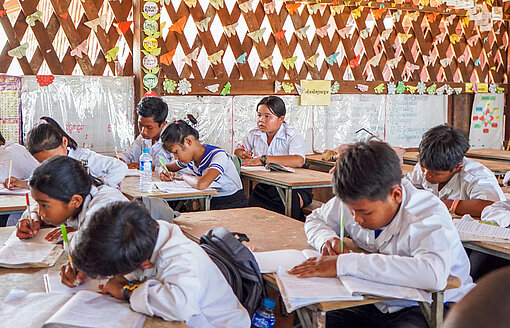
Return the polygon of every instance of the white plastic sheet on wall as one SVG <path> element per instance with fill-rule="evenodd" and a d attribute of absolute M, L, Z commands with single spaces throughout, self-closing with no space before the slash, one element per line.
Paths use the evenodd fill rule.
<path fill-rule="evenodd" d="M 56 76 L 52 84 L 43 87 L 38 84 L 35 76 L 23 76 L 22 99 L 23 130 L 25 135 L 41 116 L 49 116 L 55 119 L 77 143 L 79 147 L 87 148 L 100 153 L 114 154 L 114 149 L 121 150 L 127 147 L 134 139 L 133 115 L 134 103 L 134 77 L 65 76 Z"/>

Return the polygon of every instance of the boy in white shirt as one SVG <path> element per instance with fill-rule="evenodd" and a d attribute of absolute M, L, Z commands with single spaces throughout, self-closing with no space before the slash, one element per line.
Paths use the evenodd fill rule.
<path fill-rule="evenodd" d="M 486 207 L 497 201 L 505 200 L 504 195 L 493 173 L 480 163 L 464 157 L 469 148 L 469 140 L 463 132 L 448 125 L 444 124 L 432 128 L 424 134 L 419 146 L 419 161 L 412 172 L 406 176 L 417 188 L 431 191 L 443 201 L 452 213 L 460 215 L 469 214 L 476 217 L 480 217 L 482 210 Z"/>
<path fill-rule="evenodd" d="M 357 143 L 347 150 L 337 164 L 333 174 L 333 190 L 336 196 L 320 208 L 311 213 L 306 219 L 305 230 L 309 243 L 322 253 L 323 257 L 310 259 L 288 271 L 300 277 L 353 275 L 360 278 L 384 283 L 430 290 L 440 290 L 445 288 L 449 274 L 461 279 L 461 287 L 445 291 L 445 302 L 458 301 L 472 286 L 472 280 L 469 274 L 469 262 L 445 205 L 431 193 L 419 190 L 407 181 L 401 181 L 401 170 L 398 157 L 393 149 L 383 142 L 371 141 L 367 143 Z M 391 300 L 369 305 L 328 312 L 326 323 L 327 327 L 394 327 L 398 321 L 398 327 L 429 327 L 416 302 L 401 300 Z M 344 218 L 345 234 L 351 237 L 355 244 L 369 253 L 352 253 L 345 247 L 342 255 L 339 236 L 342 211 Z"/>
<path fill-rule="evenodd" d="M 184 236 L 178 226 L 164 221 L 154 221 L 148 211 L 135 203 L 125 202 L 117 202 L 101 209 L 94 214 L 84 229 L 80 231 L 73 241 L 72 263 L 89 277 L 113 277 L 103 286 L 103 291 L 117 298 L 129 301 L 132 309 L 150 316 L 157 316 L 169 321 L 186 321 L 187 326 L 191 328 L 223 327 L 228 328 L 245 328 L 250 326 L 250 317 L 238 300 L 221 272 L 201 247 Z M 72 287 L 75 279 L 73 274 L 69 271 L 63 271 L 63 282 Z M 135 280 L 128 281 L 125 276 L 129 271 Z"/>
<path fill-rule="evenodd" d="M 146 144 L 150 145 L 150 154 L 152 158 L 152 165 L 157 168 L 161 167 L 160 156 L 167 165 L 174 160 L 173 155 L 165 150 L 161 141 L 160 136 L 167 123 L 166 119 L 168 114 L 168 106 L 160 97 L 150 97 L 144 97 L 137 105 L 136 109 L 138 116 L 138 122 L 140 134 L 131 145 L 126 148 L 123 152 L 119 153 L 119 159 L 128 164 L 129 169 L 139 169 L 139 158 L 142 153 L 142 149 L 147 147 Z"/>
<path fill-rule="evenodd" d="M 12 169 L 11 176 L 21 180 L 26 180 L 29 178 L 33 171 L 39 164 L 35 159 L 28 151 L 25 147 L 11 140 L 6 141 L 0 133 L 0 181 L 7 183 L 9 176 L 10 163 L 12 160 Z"/>

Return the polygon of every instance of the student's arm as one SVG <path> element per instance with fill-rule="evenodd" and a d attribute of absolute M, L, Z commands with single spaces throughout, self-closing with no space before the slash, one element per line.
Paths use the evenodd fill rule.
<path fill-rule="evenodd" d="M 482 212 L 484 208 L 493 204 L 494 202 L 492 201 L 476 199 L 469 200 L 459 200 L 457 206 L 455 210 L 455 214 L 459 215 L 463 215 L 468 214 L 474 217 L 480 217 Z M 443 201 L 449 210 L 452 206 L 453 200 L 443 200 Z"/>
<path fill-rule="evenodd" d="M 185 174 L 182 175 L 184 181 L 194 188 L 198 189 L 199 190 L 203 190 L 209 187 L 214 180 L 221 174 L 221 172 L 215 169 L 208 169 L 205 174 L 201 177 L 198 177 L 193 175 Z"/>
<path fill-rule="evenodd" d="M 181 168 L 180 162 L 176 161 L 174 161 L 172 162 L 166 165 L 166 166 L 170 172 L 176 172 L 184 168 L 186 166 L 182 167 Z M 167 171 L 163 168 L 162 169 L 159 175 L 160 175 L 160 179 L 163 181 L 169 181 L 173 180 L 174 176 L 169 176 Z"/>
<path fill-rule="evenodd" d="M 27 209 L 23 213 L 16 225 L 16 236 L 20 239 L 28 239 L 34 237 L 37 233 L 39 231 L 40 227 L 43 223 L 41 219 L 37 214 L 38 210 L 38 205 L 34 205 L 31 207 L 32 213 L 30 214 Z M 31 216 L 33 221 L 32 224 L 32 230 L 31 228 L 29 219 Z"/>
<path fill-rule="evenodd" d="M 249 152 L 243 149 L 239 148 L 234 151 L 234 154 L 241 158 L 244 162 L 245 159 L 251 159 L 252 157 L 252 156 L 251 152 Z"/>
<path fill-rule="evenodd" d="M 339 239 L 340 230 L 341 202 L 336 196 L 328 202 L 312 212 L 311 214 L 307 216 L 304 226 L 305 233 L 309 244 L 317 250 L 322 252 L 324 244 L 329 241 L 331 243 L 333 239 Z M 348 209 L 344 207 L 345 214 L 348 215 L 347 213 Z"/>
<path fill-rule="evenodd" d="M 88 157 L 88 165 L 90 170 L 90 174 L 95 177 L 102 177 L 105 184 L 115 188 L 117 188 L 120 183 L 124 178 L 128 170 L 128 166 L 123 162 L 113 157 L 105 156 L 89 150 Z"/>
<path fill-rule="evenodd" d="M 481 216 L 481 220 L 485 222 L 494 223 L 502 227 L 506 227 L 510 226 L 510 201 L 500 201 L 488 206 L 482 211 Z"/>
<path fill-rule="evenodd" d="M 3 186 L 8 189 L 27 189 L 29 188 L 28 181 L 24 180 L 21 180 L 14 177 L 4 179 Z"/>
<path fill-rule="evenodd" d="M 119 158 L 123 161 L 128 164 L 133 163 L 137 163 L 139 159 L 140 158 L 135 158 L 134 154 L 135 152 L 135 148 L 141 148 L 140 144 L 140 140 L 141 136 L 139 136 L 124 150 L 121 152 L 119 152 Z"/>

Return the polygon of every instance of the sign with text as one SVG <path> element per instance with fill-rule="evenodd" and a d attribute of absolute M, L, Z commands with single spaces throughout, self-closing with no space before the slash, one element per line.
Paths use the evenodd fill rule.
<path fill-rule="evenodd" d="M 321 80 L 301 80 L 301 87 L 304 89 L 300 97 L 300 105 L 303 106 L 322 105 L 329 106 L 331 102 L 331 81 Z"/>

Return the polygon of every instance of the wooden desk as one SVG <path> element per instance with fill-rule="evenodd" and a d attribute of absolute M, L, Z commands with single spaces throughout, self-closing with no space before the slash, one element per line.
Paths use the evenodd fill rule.
<path fill-rule="evenodd" d="M 244 244 L 253 251 L 268 251 L 284 249 L 301 249 L 311 248 L 307 243 L 304 231 L 304 223 L 271 211 L 256 207 L 258 208 L 247 208 L 210 211 L 206 213 L 193 212 L 180 214 L 174 221 L 190 239 L 198 242 L 201 235 L 215 227 L 224 227 L 232 232 L 246 233 L 250 240 Z M 368 298 L 361 301 L 349 301 L 321 302 L 296 311 L 303 327 L 325 327 L 326 313 L 328 311 L 356 306 L 376 303 L 385 300 L 380 298 Z M 419 304 L 429 321 L 431 327 L 439 327 L 443 318 L 443 291 L 432 293 L 433 303 L 430 307 L 427 303 Z M 460 287 L 460 280 L 455 277 L 449 277 L 447 289 Z M 264 275 L 265 279 L 272 287 L 277 288 L 274 277 L 270 275 Z M 352 249 L 357 249 L 350 239 L 345 239 L 346 245 Z M 312 313 L 311 320 L 306 308 L 310 309 Z"/>
<path fill-rule="evenodd" d="M 187 193 L 169 193 L 163 192 L 156 188 L 153 188 L 152 192 L 148 193 L 144 193 L 140 192 L 139 187 L 139 177 L 125 177 L 121 183 L 121 190 L 124 195 L 130 200 L 144 196 L 147 197 L 159 198 L 174 201 L 196 199 L 205 199 L 205 210 L 210 210 L 210 201 L 212 196 L 219 194 L 214 190 L 204 190 L 195 192 Z M 158 174 L 153 174 L 153 181 L 160 181 Z"/>
<path fill-rule="evenodd" d="M 510 151 L 508 151 L 497 149 L 470 149 L 466 154 L 467 157 L 475 158 L 488 159 L 505 161 L 509 161 L 510 163 Z"/>
<path fill-rule="evenodd" d="M 322 160 L 321 155 L 319 154 L 315 154 L 313 155 L 306 155 L 306 162 L 307 164 L 312 166 L 314 165 L 319 167 L 320 168 L 327 169 L 328 172 L 330 168 L 334 168 L 335 162 Z M 414 165 L 408 164 L 403 164 L 402 167 L 402 174 L 404 175 L 413 171 L 414 167 Z"/>
<path fill-rule="evenodd" d="M 252 182 L 256 182 L 274 186 L 276 187 L 285 207 L 285 215 L 291 216 L 292 196 L 292 191 L 296 189 L 327 187 L 331 187 L 332 175 L 328 173 L 312 170 L 300 168 L 296 168 L 295 173 L 283 172 L 269 172 L 263 171 L 241 172 L 241 177 L 250 181 L 249 189 L 252 190 Z"/>
<path fill-rule="evenodd" d="M 470 242 L 463 242 L 463 247 L 474 250 L 494 256 L 502 258 L 510 261 L 510 242 L 506 243 L 502 243 L 484 242 L 477 241 L 477 242 L 472 241 Z"/>
<path fill-rule="evenodd" d="M 0 268 L 0 298 L 2 301 L 11 289 L 21 289 L 30 292 L 46 292 L 43 277 L 48 271 L 60 271 L 60 267 L 68 261 L 64 253 L 57 262 L 54 267 L 43 269 L 14 269 Z M 185 323 L 181 322 L 166 322 L 160 318 L 148 317 L 147 318 L 143 327 L 149 328 L 184 328 L 188 326 Z M 0 246 L 4 243 L 15 228 L 16 227 L 0 227 Z"/>
<path fill-rule="evenodd" d="M 3 215 L 15 213 L 23 213 L 26 209 L 26 201 L 24 195 L 0 195 L 0 214 Z M 30 203 L 35 205 L 35 200 L 34 203 Z"/>

